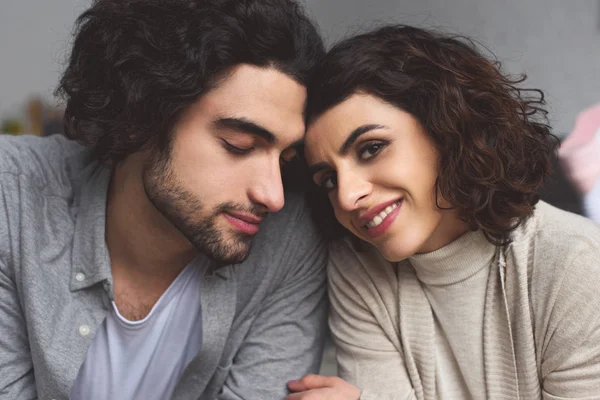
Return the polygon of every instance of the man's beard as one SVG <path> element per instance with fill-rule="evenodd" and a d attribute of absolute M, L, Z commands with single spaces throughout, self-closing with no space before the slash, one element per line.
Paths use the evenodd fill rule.
<path fill-rule="evenodd" d="M 182 187 L 171 167 L 168 152 L 162 153 L 157 152 L 153 160 L 145 165 L 142 174 L 144 189 L 149 200 L 165 217 L 172 224 L 186 237 L 199 252 L 221 264 L 234 264 L 243 262 L 248 256 L 251 250 L 252 236 L 244 233 L 232 231 L 228 234 L 218 229 L 216 225 L 218 216 L 225 211 L 240 211 L 257 214 L 256 210 L 231 203 L 225 203 L 218 206 L 208 215 L 205 210 L 200 199 Z"/>

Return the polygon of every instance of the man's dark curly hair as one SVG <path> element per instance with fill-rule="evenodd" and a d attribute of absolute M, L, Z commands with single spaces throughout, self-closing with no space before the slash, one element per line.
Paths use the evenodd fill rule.
<path fill-rule="evenodd" d="M 474 230 L 480 229 L 491 243 L 499 245 L 507 242 L 510 233 L 531 214 L 540 197 L 536 193 L 551 170 L 551 159 L 558 143 L 547 124 L 544 96 L 540 90 L 518 88 L 527 76 L 511 77 L 502 71 L 500 63 L 484 57 L 472 40 L 408 26 L 396 25 L 385 27 L 344 40 L 333 47 L 318 68 L 309 90 L 308 123 L 355 93 L 371 94 L 413 115 L 421 124 L 436 148 L 439 156 L 437 187 L 439 192 L 457 211 L 459 216 Z M 322 211 L 319 220 L 325 221 Z"/>
<path fill-rule="evenodd" d="M 171 131 L 184 111 L 212 88 L 235 66 L 241 64 L 275 68 L 306 86 L 315 65 L 324 53 L 323 42 L 316 28 L 295 0 L 97 0 L 77 19 L 74 43 L 68 65 L 55 92 L 66 100 L 65 123 L 66 135 L 93 149 L 100 162 L 110 165 L 152 143 L 162 149 L 167 148 Z"/>

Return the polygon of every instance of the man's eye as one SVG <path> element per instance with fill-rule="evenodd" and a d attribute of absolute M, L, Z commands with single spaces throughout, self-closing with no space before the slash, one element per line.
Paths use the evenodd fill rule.
<path fill-rule="evenodd" d="M 223 140 L 223 143 L 226 150 L 233 154 L 238 155 L 243 155 L 247 154 L 252 151 L 255 147 L 240 147 L 236 146 L 225 140 Z"/>
<path fill-rule="evenodd" d="M 322 190 L 329 191 L 334 190 L 337 186 L 337 178 L 334 174 L 330 173 L 332 174 L 326 174 L 320 179 L 318 184 L 320 188 L 324 189 Z"/>
<path fill-rule="evenodd" d="M 368 160 L 374 157 L 378 154 L 384 149 L 387 144 L 383 142 L 373 142 L 361 147 L 358 154 L 359 158 L 364 161 Z"/>

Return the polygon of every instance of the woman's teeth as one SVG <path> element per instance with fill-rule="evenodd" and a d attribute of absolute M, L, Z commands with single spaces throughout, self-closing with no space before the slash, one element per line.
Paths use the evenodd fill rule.
<path fill-rule="evenodd" d="M 386 217 L 396 208 L 397 208 L 401 201 L 399 201 L 389 206 L 384 210 L 374 217 L 366 226 L 369 229 L 373 228 L 381 224 Z"/>

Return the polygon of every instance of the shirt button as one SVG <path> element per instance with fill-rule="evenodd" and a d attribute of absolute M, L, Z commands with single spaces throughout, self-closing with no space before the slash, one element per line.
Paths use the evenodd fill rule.
<path fill-rule="evenodd" d="M 75 275 L 75 279 L 79 282 L 81 282 L 85 280 L 85 275 L 82 273 L 80 272 Z"/>
<path fill-rule="evenodd" d="M 90 330 L 89 326 L 84 324 L 85 325 L 81 325 L 78 330 L 80 335 L 84 337 L 89 335 L 90 331 Z"/>

